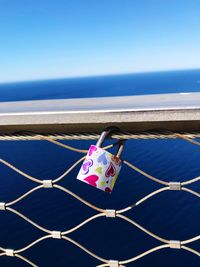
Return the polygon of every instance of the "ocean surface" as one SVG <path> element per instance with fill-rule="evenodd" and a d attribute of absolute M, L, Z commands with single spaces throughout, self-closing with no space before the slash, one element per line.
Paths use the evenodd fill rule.
<path fill-rule="evenodd" d="M 99 77 L 54 80 L 44 81 L 0 84 L 0 101 L 17 101 L 22 100 L 114 96 L 165 93 L 188 92 L 200 92 L 200 70 L 161 72 Z M 167 191 L 155 196 L 124 214 L 150 231 L 166 239 L 173 240 L 185 240 L 200 234 L 200 199 L 184 191 Z M 183 140 L 140 140 L 140 141 L 127 141 L 122 157 L 148 173 L 166 181 L 185 181 L 200 175 L 200 147 L 194 145 Z M 119 218 L 113 219 L 101 217 L 91 222 L 69 235 L 73 239 L 101 257 L 108 259 L 124 260 L 135 256 L 161 243 L 127 222 Z M 62 148 L 48 142 L 34 141 L 25 142 L 21 141 L 2 141 L 0 145 L 0 157 L 6 160 L 25 172 L 42 180 L 47 179 L 54 179 L 66 171 L 82 155 Z M 42 189 L 35 192 L 12 207 L 47 229 L 64 231 L 70 229 L 96 213 L 91 209 L 65 193 L 55 189 Z M 79 170 L 80 165 L 58 183 L 74 192 L 89 202 L 101 208 L 120 209 L 131 205 L 149 193 L 161 187 L 161 186 L 125 166 L 124 165 L 112 194 L 107 194 L 76 180 L 76 176 Z M 101 263 L 72 244 L 65 240 L 47 239 L 21 253 L 40 267 L 94 267 Z M 0 212 L 0 247 L 20 249 L 45 234 L 16 215 L 9 212 Z M 126 267 L 167 267 L 171 266 L 196 267 L 200 265 L 200 258 L 184 250 L 163 249 L 146 256 L 138 261 L 127 264 Z M 2 164 L 0 164 L 0 202 L 8 202 L 15 199 L 35 186 L 34 182 L 28 180 Z M 11 257 L 0 257 L 0 267 L 21 267 L 29 265 L 19 259 Z M 64 141 L 64 143 L 80 148 L 86 149 L 94 142 L 82 141 Z M 187 245 L 200 252 L 200 240 Z M 200 193 L 200 182 L 187 186 Z"/>

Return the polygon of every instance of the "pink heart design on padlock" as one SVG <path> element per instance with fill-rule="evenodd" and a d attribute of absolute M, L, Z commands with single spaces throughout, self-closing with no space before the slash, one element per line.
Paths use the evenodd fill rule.
<path fill-rule="evenodd" d="M 97 150 L 97 147 L 93 145 L 91 145 L 89 150 L 88 154 L 90 157 L 93 153 L 94 152 Z"/>
<path fill-rule="evenodd" d="M 82 174 L 84 174 L 84 175 L 88 173 L 89 172 L 89 168 L 93 165 L 93 161 L 90 159 L 87 160 L 86 159 L 82 166 Z"/>
<path fill-rule="evenodd" d="M 116 170 L 113 164 L 111 162 L 107 170 L 106 171 L 105 176 L 108 177 L 114 177 L 116 173 Z"/>
<path fill-rule="evenodd" d="M 97 175 L 91 175 L 83 179 L 86 181 L 91 185 L 95 187 L 97 187 L 96 181 L 97 182 L 99 178 Z"/>

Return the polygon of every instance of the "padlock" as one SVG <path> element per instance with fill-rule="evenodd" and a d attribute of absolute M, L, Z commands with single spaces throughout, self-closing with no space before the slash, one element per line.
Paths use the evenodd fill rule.
<path fill-rule="evenodd" d="M 118 151 L 116 155 L 114 155 L 107 151 L 102 148 L 101 147 L 106 137 L 108 137 L 110 133 L 117 129 L 113 127 L 110 127 L 103 131 L 99 139 L 95 145 L 91 145 L 84 161 L 78 174 L 77 179 L 78 179 L 92 186 L 107 192 L 111 193 L 112 191 L 122 166 L 122 161 L 120 158 L 124 145 L 124 140 L 119 140 L 119 146 Z"/>

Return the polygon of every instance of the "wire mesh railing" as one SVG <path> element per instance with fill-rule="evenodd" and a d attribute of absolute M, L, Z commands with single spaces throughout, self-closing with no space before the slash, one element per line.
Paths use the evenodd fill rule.
<path fill-rule="evenodd" d="M 31 133 L 19 133 L 11 135 L 0 135 L 0 141 L 9 140 L 45 140 L 63 148 L 78 153 L 83 154 L 79 159 L 62 174 L 58 177 L 54 179 L 42 180 L 29 174 L 18 168 L 3 158 L 0 159 L 0 163 L 6 166 L 13 171 L 17 173 L 35 184 L 31 189 L 19 197 L 8 202 L 4 202 L 3 199 L 0 199 L 0 212 L 3 213 L 5 212 L 14 214 L 38 229 L 43 232 L 43 236 L 23 247 L 19 249 L 11 249 L 0 247 L 0 256 L 17 257 L 31 266 L 40 266 L 40 263 L 36 263 L 22 255 L 26 251 L 47 239 L 61 239 L 71 243 L 98 261 L 97 266 L 119 267 L 126 266 L 130 263 L 135 261 L 147 255 L 156 251 L 168 248 L 186 250 L 200 257 L 200 252 L 190 247 L 190 243 L 200 240 L 200 235 L 194 236 L 186 240 L 170 240 L 156 234 L 147 229 L 130 218 L 124 215 L 126 212 L 131 210 L 157 195 L 161 194 L 165 191 L 185 191 L 196 197 L 200 198 L 200 193 L 188 188 L 188 185 L 199 182 L 200 180 L 200 176 L 188 180 L 183 182 L 164 181 L 146 172 L 127 160 L 123 160 L 123 162 L 127 167 L 160 185 L 161 187 L 150 193 L 145 196 L 131 205 L 122 208 L 118 210 L 112 209 L 105 209 L 97 206 L 89 202 L 60 184 L 59 182 L 72 172 L 76 166 L 82 162 L 85 158 L 86 150 L 80 149 L 63 143 L 58 140 L 91 140 L 98 139 L 99 135 L 95 133 L 91 134 L 84 133 L 82 134 L 48 134 L 44 135 Z M 122 220 L 137 228 L 146 234 L 152 237 L 161 243 L 159 246 L 150 249 L 136 256 L 126 259 L 109 259 L 99 256 L 98 253 L 92 251 L 88 248 L 69 237 L 69 234 L 77 230 L 90 222 L 101 218 L 102 217 L 114 220 Z M 97 213 L 71 228 L 63 231 L 49 229 L 35 222 L 25 215 L 13 207 L 14 204 L 19 203 L 30 195 L 37 191 L 48 189 L 61 191 L 71 196 L 90 208 L 94 210 Z M 155 132 L 131 133 L 117 133 L 113 134 L 113 138 L 135 139 L 148 139 L 171 138 L 180 138 L 195 145 L 199 146 L 200 144 L 195 138 L 200 137 L 200 133 L 196 132 L 183 132 L 153 131 Z M 110 148 L 116 144 L 112 144 L 104 148 Z"/>

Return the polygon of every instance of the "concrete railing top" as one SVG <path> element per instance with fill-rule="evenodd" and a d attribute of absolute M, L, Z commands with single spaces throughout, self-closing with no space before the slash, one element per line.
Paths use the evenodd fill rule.
<path fill-rule="evenodd" d="M 100 131 L 106 127 L 111 125 L 115 125 L 126 131 L 140 131 L 152 129 L 185 130 L 200 130 L 200 93 L 180 93 L 176 94 L 167 94 L 111 97 L 93 98 L 62 99 L 46 100 L 23 101 L 13 102 L 0 102 L 0 132 L 5 133 L 19 131 L 36 131 L 41 133 L 50 132 L 70 132 L 74 131 L 83 132 Z"/>

